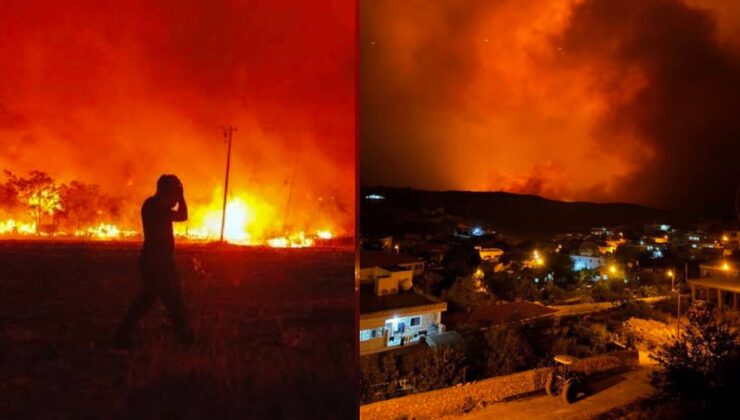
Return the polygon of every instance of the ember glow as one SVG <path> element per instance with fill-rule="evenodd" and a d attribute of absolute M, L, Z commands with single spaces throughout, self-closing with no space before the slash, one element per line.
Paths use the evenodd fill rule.
<path fill-rule="evenodd" d="M 740 153 L 740 120 L 736 115 L 740 100 L 740 2 L 713 0 L 594 0 L 472 1 L 377 0 L 360 2 L 361 57 L 360 84 L 361 183 L 440 190 L 504 191 L 535 194 L 562 200 L 627 201 L 667 208 L 691 209 L 730 207 L 740 176 L 736 158 Z"/>
<path fill-rule="evenodd" d="M 311 230 L 310 224 L 300 226 L 288 225 L 288 209 L 284 207 L 282 215 L 276 205 L 246 192 L 237 192 L 227 200 L 224 230 L 224 240 L 232 244 L 245 245 L 268 245 L 274 247 L 304 247 L 313 246 L 317 240 L 331 240 L 334 236 L 333 231 L 326 228 L 327 223 L 321 222 L 322 229 Z M 79 227 L 70 231 L 66 230 L 70 225 L 64 195 L 58 192 L 67 189 L 66 185 L 58 186 L 51 184 L 37 192 L 26 194 L 16 192 L 16 202 L 23 211 L 18 211 L 17 219 L 11 218 L 0 221 L 0 236 L 35 236 L 64 238 L 69 237 L 108 240 L 131 238 L 140 238 L 140 232 L 132 228 L 122 228 L 115 224 L 107 222 L 92 223 L 88 220 L 89 226 Z M 214 241 L 220 239 L 222 219 L 222 189 L 215 187 L 211 203 L 193 206 L 188 221 L 174 225 L 175 234 L 186 239 L 196 241 Z M 29 222 L 33 217 L 37 221 Z"/>
<path fill-rule="evenodd" d="M 13 189 L 0 189 L 0 235 L 49 235 L 105 239 L 131 239 L 140 233 L 140 205 L 155 190 L 156 179 L 163 173 L 177 174 L 183 182 L 191 220 L 175 224 L 178 235 L 194 240 L 219 239 L 226 153 L 222 130 L 225 125 L 237 125 L 233 141 L 225 236 L 232 243 L 306 246 L 326 237 L 352 237 L 354 229 L 355 8 L 351 1 L 329 1 L 318 7 L 312 2 L 202 1 L 185 2 L 137 0 L 122 2 L 64 0 L 52 3 L 33 0 L 3 4 L 0 13 L 0 153 L 0 168 L 29 179 L 29 171 L 41 171 L 53 179 L 46 189 L 20 188 L 35 195 L 19 197 Z"/>

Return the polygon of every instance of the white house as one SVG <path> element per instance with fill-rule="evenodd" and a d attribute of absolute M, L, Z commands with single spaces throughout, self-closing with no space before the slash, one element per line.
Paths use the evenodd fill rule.
<path fill-rule="evenodd" d="M 361 256 L 360 317 L 359 334 L 361 355 L 384 351 L 402 346 L 417 344 L 422 337 L 430 336 L 444 332 L 445 328 L 441 321 L 441 313 L 447 310 L 447 303 L 413 289 L 413 278 L 417 261 L 408 261 L 406 267 L 399 264 L 382 266 L 373 265 L 381 260 L 376 257 L 365 259 L 365 252 Z"/>
<path fill-rule="evenodd" d="M 587 269 L 597 269 L 604 266 L 606 262 L 605 258 L 601 257 L 581 255 L 570 255 L 570 258 L 573 264 L 573 271 L 579 271 Z"/>

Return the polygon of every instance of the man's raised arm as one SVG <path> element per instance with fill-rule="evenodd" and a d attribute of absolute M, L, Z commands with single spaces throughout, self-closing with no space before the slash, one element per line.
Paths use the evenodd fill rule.
<path fill-rule="evenodd" d="M 172 219 L 173 221 L 180 222 L 188 220 L 188 211 L 186 202 L 184 198 L 184 194 L 182 186 L 180 186 L 179 199 L 178 197 L 177 210 L 173 211 Z"/>

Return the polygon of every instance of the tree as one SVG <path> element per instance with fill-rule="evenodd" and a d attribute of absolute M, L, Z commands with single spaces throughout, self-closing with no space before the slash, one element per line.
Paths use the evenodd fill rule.
<path fill-rule="evenodd" d="M 659 399 L 687 403 L 699 410 L 718 409 L 731 401 L 740 385 L 740 346 L 737 341 L 737 333 L 731 330 L 728 322 L 722 319 L 714 313 L 711 305 L 692 305 L 688 313 L 689 323 L 682 336 L 663 348 L 656 356 L 652 356 L 659 364 L 661 368 L 652 373 L 651 382 L 658 392 Z"/>
<path fill-rule="evenodd" d="M 562 253 L 551 253 L 546 256 L 547 266 L 547 270 L 553 274 L 554 283 L 559 287 L 567 289 L 573 288 L 577 285 L 578 277 L 572 269 L 573 265 L 569 255 Z"/>
<path fill-rule="evenodd" d="M 459 277 L 446 292 L 443 296 L 443 299 L 460 308 L 468 308 L 481 306 L 492 303 L 490 294 L 484 285 L 482 279 L 474 274 L 463 277 Z"/>
<path fill-rule="evenodd" d="M 514 282 L 515 279 L 507 272 L 503 271 L 498 273 L 492 273 L 485 277 L 484 281 L 489 291 L 493 294 L 495 299 L 510 301 L 514 300 L 515 295 Z"/>
<path fill-rule="evenodd" d="M 8 185 L 17 192 L 17 197 L 20 202 L 23 203 L 32 215 L 36 223 L 36 232 L 40 234 L 42 216 L 49 215 L 54 215 L 56 211 L 62 210 L 60 192 L 60 188 L 49 175 L 43 172 L 35 170 L 30 172 L 27 178 L 15 176 L 12 172 L 6 170 L 5 173 L 8 180 Z"/>
<path fill-rule="evenodd" d="M 61 188 L 61 195 L 64 211 L 64 215 L 72 224 L 77 231 L 84 226 L 95 224 L 106 198 L 102 195 L 98 186 L 85 184 L 77 181 L 72 181 L 69 186 L 63 185 Z"/>
<path fill-rule="evenodd" d="M 451 347 L 445 347 L 443 348 L 434 350 L 430 349 L 426 351 L 418 353 L 419 357 L 414 360 L 414 366 L 409 377 L 412 386 L 415 392 L 424 392 L 449 387 L 464 382 L 467 367 L 465 361 L 465 356 L 462 349 Z"/>
<path fill-rule="evenodd" d="M 472 245 L 466 243 L 451 249 L 446 253 L 443 260 L 446 270 L 451 272 L 456 277 L 464 277 L 473 274 L 481 263 L 480 255 L 474 248 Z"/>
<path fill-rule="evenodd" d="M 364 356 L 360 358 L 360 396 L 361 402 L 366 403 L 394 397 L 399 393 L 399 381 L 400 375 L 395 358 L 390 354 Z"/>
<path fill-rule="evenodd" d="M 494 376 L 510 374 L 530 367 L 535 359 L 535 353 L 533 348 L 523 333 L 521 324 L 515 322 L 510 324 L 494 327 L 486 331 L 485 336 L 487 347 L 487 355 L 486 360 L 487 372 L 489 376 Z"/>

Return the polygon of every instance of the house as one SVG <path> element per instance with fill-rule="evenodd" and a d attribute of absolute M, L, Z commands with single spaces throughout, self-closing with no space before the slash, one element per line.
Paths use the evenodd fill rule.
<path fill-rule="evenodd" d="M 574 271 L 579 271 L 587 269 L 597 269 L 605 265 L 606 261 L 601 250 L 602 246 L 592 241 L 583 241 L 580 245 L 575 253 L 569 256 L 574 266 L 572 266 Z"/>
<path fill-rule="evenodd" d="M 740 241 L 740 231 L 736 230 L 725 230 L 722 234 L 720 238 L 722 243 L 726 249 L 735 250 L 739 249 L 738 245 Z"/>
<path fill-rule="evenodd" d="M 379 275 L 377 270 L 386 267 L 391 267 L 398 266 L 412 271 L 413 276 L 423 275 L 425 263 L 423 259 L 415 256 L 378 251 L 371 251 L 369 252 L 362 252 L 360 258 L 360 283 L 371 283 Z"/>
<path fill-rule="evenodd" d="M 484 245 L 474 247 L 478 252 L 481 260 L 486 261 L 491 261 L 496 262 L 505 252 L 499 248 L 495 247 L 489 247 L 485 245 Z"/>
<path fill-rule="evenodd" d="M 716 260 L 709 263 L 700 265 L 700 278 L 689 279 L 688 283 L 691 289 L 691 297 L 692 301 L 710 301 L 718 303 L 722 309 L 726 307 L 738 310 L 740 298 L 740 263 L 735 261 L 721 260 Z"/>
<path fill-rule="evenodd" d="M 605 258 L 601 257 L 590 256 L 582 255 L 570 255 L 570 258 L 573 264 L 572 269 L 575 271 L 579 271 L 589 269 L 597 269 L 604 266 L 606 262 Z"/>
<path fill-rule="evenodd" d="M 410 267 L 405 267 L 398 264 L 390 266 L 386 265 L 382 267 L 375 265 L 378 261 L 387 262 L 376 257 L 367 258 L 364 252 L 360 259 L 361 270 L 365 273 L 360 286 L 360 321 L 359 325 L 360 353 L 362 355 L 385 351 L 403 346 L 418 344 L 421 338 L 435 335 L 444 332 L 445 328 L 441 321 L 441 313 L 447 310 L 447 303 L 413 288 L 414 264 L 409 263 Z"/>

